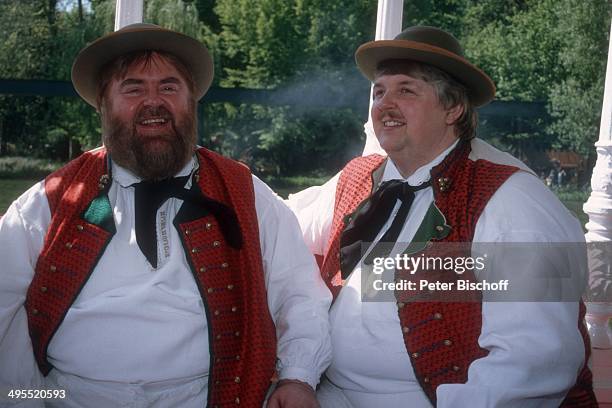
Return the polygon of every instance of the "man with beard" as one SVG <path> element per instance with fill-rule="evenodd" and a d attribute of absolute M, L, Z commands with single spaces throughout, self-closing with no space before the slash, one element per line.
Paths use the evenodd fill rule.
<path fill-rule="evenodd" d="M 104 147 L 85 153 L 27 191 L 11 205 L 0 224 L 0 406 L 10 401 L 20 406 L 56 406 L 83 407 L 145 406 L 150 407 L 261 406 L 269 393 L 268 407 L 317 407 L 313 391 L 330 358 L 327 312 L 331 298 L 301 237 L 296 219 L 272 191 L 240 164 L 196 146 L 196 104 L 212 82 L 213 64 L 206 48 L 195 39 L 153 25 L 137 23 L 110 34 L 85 47 L 77 57 L 72 70 L 72 80 L 81 97 L 100 112 Z M 30 396 L 10 390 L 33 390 Z"/>

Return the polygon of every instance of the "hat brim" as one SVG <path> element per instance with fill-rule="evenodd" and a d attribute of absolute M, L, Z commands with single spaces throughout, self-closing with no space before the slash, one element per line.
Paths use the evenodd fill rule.
<path fill-rule="evenodd" d="M 163 51 L 174 55 L 182 61 L 192 74 L 195 86 L 194 95 L 197 101 L 204 95 L 212 83 L 214 72 L 213 61 L 206 47 L 198 41 L 188 36 L 156 26 L 139 25 L 133 29 L 126 28 L 110 34 L 95 41 L 81 51 L 76 58 L 72 67 L 71 76 L 73 84 L 78 94 L 89 104 L 97 108 L 97 97 L 99 76 L 101 68 L 107 63 L 120 56 L 134 51 L 145 50 Z"/>
<path fill-rule="evenodd" d="M 492 80 L 481 70 L 460 56 L 441 48 L 418 42 L 407 40 L 380 40 L 366 43 L 360 46 L 355 53 L 355 58 L 358 68 L 373 83 L 378 64 L 384 60 L 397 59 L 406 59 L 428 64 L 436 67 L 448 73 L 468 88 L 468 92 L 471 102 L 476 106 L 481 106 L 491 101 L 495 95 L 495 86 Z"/>

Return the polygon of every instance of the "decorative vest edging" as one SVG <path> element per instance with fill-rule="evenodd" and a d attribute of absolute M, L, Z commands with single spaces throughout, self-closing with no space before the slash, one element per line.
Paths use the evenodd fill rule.
<path fill-rule="evenodd" d="M 234 209 L 238 218 L 243 239 L 243 246 L 239 251 L 227 245 L 214 217 L 210 214 L 198 219 L 175 224 L 180 236 L 186 256 L 204 303 L 207 316 L 210 352 L 208 403 L 210 407 L 242 404 L 250 407 L 261 406 L 275 370 L 276 352 L 275 328 L 268 309 L 262 263 L 252 177 L 247 167 L 205 149 L 197 149 L 199 169 L 194 177 L 203 194 Z M 44 180 L 52 217 L 43 248 L 38 260 L 34 277 L 28 290 L 25 306 L 36 360 L 42 373 L 46 376 L 52 367 L 47 358 L 47 347 L 70 307 L 85 284 L 114 233 L 84 220 L 82 215 L 92 201 L 109 186 L 106 168 L 106 151 L 87 152 Z"/>
<path fill-rule="evenodd" d="M 436 389 L 441 384 L 467 382 L 468 368 L 472 362 L 487 355 L 488 351 L 479 347 L 478 341 L 482 326 L 482 306 L 480 301 L 464 302 L 407 301 L 396 292 L 398 311 L 405 345 L 418 381 L 432 404 L 436 406 Z M 461 141 L 454 150 L 438 165 L 430 171 L 435 204 L 444 215 L 451 228 L 450 233 L 438 242 L 471 242 L 479 216 L 494 193 L 519 168 L 493 163 L 482 159 L 474 161 L 469 159 L 470 144 Z M 321 269 L 322 277 L 336 298 L 342 287 L 340 272 L 339 246 L 340 236 L 345 226 L 345 221 L 372 192 L 374 187 L 373 175 L 381 170 L 385 157 L 377 155 L 355 158 L 343 170 L 338 183 L 330 239 Z M 590 354 L 590 342 L 584 321 L 584 306 L 581 301 L 578 326 L 585 343 L 585 363 L 580 372 L 576 384 L 570 390 L 562 403 L 562 407 L 597 407 L 592 388 L 592 375 L 586 364 Z"/>

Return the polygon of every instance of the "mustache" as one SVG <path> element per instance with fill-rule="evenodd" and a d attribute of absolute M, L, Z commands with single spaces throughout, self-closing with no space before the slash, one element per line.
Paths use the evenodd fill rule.
<path fill-rule="evenodd" d="M 380 114 L 381 119 L 386 120 L 403 120 L 404 118 L 402 114 L 398 111 L 392 110 L 384 110 L 386 111 L 381 111 L 381 116 Z"/>
<path fill-rule="evenodd" d="M 174 124 L 174 116 L 169 110 L 162 106 L 158 106 L 154 107 L 147 106 L 142 108 L 138 111 L 136 116 L 134 120 L 135 123 L 139 123 L 145 120 L 152 119 L 156 119 L 160 118 L 165 120 L 170 121 Z"/>

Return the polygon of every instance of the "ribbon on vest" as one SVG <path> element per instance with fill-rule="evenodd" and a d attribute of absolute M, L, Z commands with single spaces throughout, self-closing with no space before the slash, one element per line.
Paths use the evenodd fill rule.
<path fill-rule="evenodd" d="M 157 267 L 157 239 L 156 226 L 157 212 L 162 204 L 170 198 L 174 197 L 201 206 L 212 214 L 218 222 L 223 235 L 225 239 L 231 247 L 239 250 L 242 246 L 242 237 L 237 217 L 234 210 L 219 202 L 204 196 L 199 190 L 194 182 L 190 190 L 184 188 L 189 176 L 183 176 L 154 182 L 150 181 L 144 181 L 133 184 L 135 191 L 135 217 L 136 239 L 139 247 L 151 265 L 155 268 Z"/>
<path fill-rule="evenodd" d="M 389 248 L 385 243 L 395 242 L 405 222 L 415 196 L 415 192 L 431 186 L 430 180 L 417 186 L 411 186 L 407 182 L 399 180 L 390 180 L 383 183 L 357 211 L 349 217 L 348 224 L 342 233 L 340 240 L 340 264 L 343 280 L 348 277 L 361 258 L 361 247 L 363 242 L 372 242 L 390 216 L 393 209 L 398 199 L 401 201 L 401 205 L 390 227 L 371 251 L 364 262 L 370 265 L 375 257 L 388 256 Z"/>

